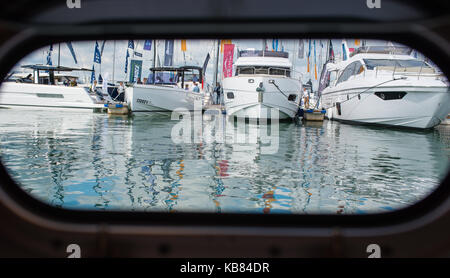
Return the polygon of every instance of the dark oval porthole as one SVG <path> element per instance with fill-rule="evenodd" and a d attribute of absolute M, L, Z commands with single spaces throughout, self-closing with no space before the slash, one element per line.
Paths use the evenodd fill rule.
<path fill-rule="evenodd" d="M 288 97 L 288 100 L 291 101 L 295 101 L 297 97 L 298 96 L 294 94 L 290 94 Z"/>
<path fill-rule="evenodd" d="M 234 99 L 234 93 L 232 92 L 228 92 L 227 94 L 227 98 L 230 99 Z"/>
<path fill-rule="evenodd" d="M 254 79 L 248 79 L 248 83 L 254 83 Z"/>

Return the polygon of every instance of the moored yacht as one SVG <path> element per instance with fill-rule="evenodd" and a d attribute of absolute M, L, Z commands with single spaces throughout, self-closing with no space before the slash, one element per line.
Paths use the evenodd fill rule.
<path fill-rule="evenodd" d="M 91 109 L 102 109 L 104 105 L 95 93 L 90 91 L 89 87 L 86 85 L 77 84 L 77 79 L 75 75 L 59 74 L 55 74 L 55 72 L 90 71 L 90 69 L 80 68 L 72 68 L 59 66 L 41 65 L 27 65 L 21 67 L 34 71 L 26 76 L 15 76 L 14 78 L 5 80 L 0 87 L 0 106 L 5 107 L 29 107 L 52 108 L 68 108 Z"/>
<path fill-rule="evenodd" d="M 146 84 L 140 84 L 136 83 L 130 86 L 125 88 L 125 95 L 126 101 L 132 112 L 162 112 L 164 113 L 173 111 L 177 109 L 184 109 L 189 111 L 202 110 L 203 102 L 206 90 L 202 68 L 194 66 L 183 66 L 179 67 L 156 67 L 150 69 L 152 73 L 148 79 Z M 194 106 L 195 102 L 200 103 L 199 107 Z M 199 88 L 197 93 L 195 87 Z"/>
<path fill-rule="evenodd" d="M 419 128 L 431 128 L 441 123 L 446 117 L 450 110 L 450 93 L 446 78 L 427 63 L 409 55 L 411 50 L 405 47 L 373 46 L 366 46 L 358 49 L 349 59 L 336 64 L 329 63 L 326 68 L 330 73 L 334 72 L 336 77 L 322 92 L 323 106 L 327 109 L 327 118 L 345 121 L 368 124 L 377 124 L 393 126 Z"/>
<path fill-rule="evenodd" d="M 292 71 L 292 65 L 289 59 L 287 52 L 279 52 L 248 50 L 239 51 L 239 56 L 234 64 L 235 68 L 235 74 L 234 76 L 223 79 L 223 89 L 225 106 L 228 115 L 244 118 L 250 118 L 283 119 L 294 118 L 298 111 L 301 99 L 302 86 L 300 80 L 291 77 Z M 272 115 L 271 112 L 279 110 Z"/>

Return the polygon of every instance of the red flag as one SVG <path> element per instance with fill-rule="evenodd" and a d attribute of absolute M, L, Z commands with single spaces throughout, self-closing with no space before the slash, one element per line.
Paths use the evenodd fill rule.
<path fill-rule="evenodd" d="M 234 44 L 224 44 L 223 64 L 223 78 L 231 77 L 232 75 L 233 60 L 234 48 Z"/>

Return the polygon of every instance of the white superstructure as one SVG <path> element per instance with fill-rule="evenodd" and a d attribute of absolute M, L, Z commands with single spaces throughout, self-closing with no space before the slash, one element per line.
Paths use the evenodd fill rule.
<path fill-rule="evenodd" d="M 61 108 L 67 108 L 90 109 L 103 108 L 104 104 L 100 100 L 98 95 L 91 91 L 87 85 L 81 85 L 76 83 L 76 77 L 71 75 L 55 74 L 55 71 L 69 72 L 72 71 L 90 71 L 89 69 L 85 69 L 61 67 L 41 65 L 22 66 L 33 70 L 33 72 L 23 77 L 17 76 L 10 81 L 6 80 L 0 88 L 0 107 L 18 107 Z M 48 71 L 40 75 L 40 71 Z"/>
<path fill-rule="evenodd" d="M 292 65 L 288 58 L 288 53 L 284 52 L 275 52 L 263 51 L 246 50 L 240 51 L 238 59 L 234 64 L 235 70 L 234 76 L 223 79 L 223 91 L 226 110 L 228 115 L 244 118 L 273 118 L 284 119 L 293 118 L 297 114 L 301 98 L 302 85 L 299 79 L 292 78 Z M 270 111 L 277 111 L 273 115 Z"/>
<path fill-rule="evenodd" d="M 152 74 L 146 84 L 138 84 L 136 83 L 131 86 L 125 88 L 125 99 L 132 112 L 170 112 L 179 109 L 191 111 L 198 110 L 202 110 L 203 106 L 203 101 L 206 94 L 206 85 L 202 82 L 204 78 L 202 68 L 191 66 L 185 66 L 181 67 L 171 67 L 151 68 Z M 198 92 L 193 91 L 196 86 L 198 88 Z M 195 102 L 200 105 L 194 106 Z"/>
<path fill-rule="evenodd" d="M 337 64 L 327 64 L 328 72 L 334 72 L 337 78 L 331 82 L 322 92 L 323 106 L 327 109 L 327 118 L 359 123 L 421 128 L 431 128 L 441 123 L 446 117 L 450 110 L 450 94 L 446 78 L 428 64 L 409 55 L 409 49 L 388 47 L 365 47 L 358 49 L 352 57 Z"/>

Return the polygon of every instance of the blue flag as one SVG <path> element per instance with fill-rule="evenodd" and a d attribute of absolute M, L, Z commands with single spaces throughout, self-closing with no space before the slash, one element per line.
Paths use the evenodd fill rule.
<path fill-rule="evenodd" d="M 92 66 L 91 81 L 91 85 L 96 79 L 95 78 L 95 74 L 94 65 Z"/>
<path fill-rule="evenodd" d="M 52 65 L 51 55 L 51 51 L 49 51 L 47 57 L 47 65 Z"/>
<path fill-rule="evenodd" d="M 134 49 L 134 41 L 133 40 L 129 40 L 128 43 L 128 48 Z"/>
<path fill-rule="evenodd" d="M 309 48 L 308 57 L 312 56 L 311 55 L 311 40 L 309 40 Z"/>
<path fill-rule="evenodd" d="M 278 39 L 273 39 L 272 44 L 272 50 L 277 51 L 278 51 Z"/>
<path fill-rule="evenodd" d="M 66 42 L 67 46 L 69 49 L 73 57 L 75 64 L 77 64 L 77 60 L 73 47 L 71 42 L 67 42 L 67 44 Z"/>
<path fill-rule="evenodd" d="M 100 73 L 98 77 L 98 82 L 101 83 L 103 82 L 103 79 Z"/>
<path fill-rule="evenodd" d="M 174 40 L 166 40 L 165 43 L 165 53 L 164 62 L 164 66 L 172 66 L 174 47 Z"/>
<path fill-rule="evenodd" d="M 146 50 L 151 50 L 152 42 L 151 40 L 145 40 L 143 49 Z"/>
<path fill-rule="evenodd" d="M 125 73 L 127 73 L 128 64 L 128 60 L 129 56 L 128 49 L 127 50 L 126 56 L 125 69 Z"/>
<path fill-rule="evenodd" d="M 102 44 L 102 46 L 100 51 L 101 57 L 103 55 L 103 51 L 105 46 L 106 40 L 104 40 Z"/>
<path fill-rule="evenodd" d="M 94 55 L 94 63 L 99 63 L 100 65 L 101 61 L 101 54 L 99 50 L 98 42 L 96 40 Z"/>

